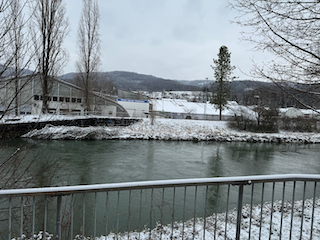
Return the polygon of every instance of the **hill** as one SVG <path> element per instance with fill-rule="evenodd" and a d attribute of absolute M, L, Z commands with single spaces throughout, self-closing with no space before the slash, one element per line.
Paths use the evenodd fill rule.
<path fill-rule="evenodd" d="M 100 72 L 98 80 L 99 83 L 104 83 L 109 82 L 113 84 L 116 88 L 124 90 L 139 91 L 152 91 L 156 92 L 165 90 L 166 91 L 197 91 L 202 89 L 197 86 L 191 85 L 187 85 L 179 81 L 175 80 L 170 80 L 157 77 L 151 75 L 137 74 L 139 73 L 120 71 L 113 71 L 111 72 Z M 60 80 L 61 79 L 74 84 L 76 83 L 75 77 L 77 73 L 69 73 L 64 75 L 60 76 Z"/>

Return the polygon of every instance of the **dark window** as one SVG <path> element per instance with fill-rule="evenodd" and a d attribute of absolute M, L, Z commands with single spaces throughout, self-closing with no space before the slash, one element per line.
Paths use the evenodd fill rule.
<path fill-rule="evenodd" d="M 40 99 L 39 95 L 34 95 L 34 100 L 40 100 Z"/>
<path fill-rule="evenodd" d="M 57 101 L 57 97 L 55 96 L 53 96 L 53 101 Z"/>
<path fill-rule="evenodd" d="M 47 99 L 49 101 L 51 101 L 52 98 L 50 97 L 52 96 L 48 96 Z"/>
<path fill-rule="evenodd" d="M 72 102 L 75 103 L 76 102 L 76 98 L 72 98 Z"/>
<path fill-rule="evenodd" d="M 64 101 L 64 98 L 63 97 L 59 97 L 59 101 L 62 102 Z"/>
<path fill-rule="evenodd" d="M 66 102 L 70 102 L 70 98 L 68 97 L 66 97 L 65 100 Z"/>
<path fill-rule="evenodd" d="M 77 98 L 77 103 L 81 103 L 82 101 L 82 99 L 81 98 Z"/>

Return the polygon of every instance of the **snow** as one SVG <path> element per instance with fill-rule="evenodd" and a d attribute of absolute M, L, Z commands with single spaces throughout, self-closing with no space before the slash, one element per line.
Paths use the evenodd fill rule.
<path fill-rule="evenodd" d="M 154 111 L 160 111 L 176 113 L 186 113 L 203 114 L 205 113 L 209 115 L 219 115 L 219 110 L 214 107 L 215 106 L 209 103 L 210 102 L 205 103 L 195 102 L 188 102 L 187 100 L 179 99 L 162 99 L 158 100 L 153 98 L 152 102 Z M 229 102 L 228 108 L 222 111 L 223 116 L 233 116 L 234 114 L 234 109 L 239 107 L 237 106 L 239 105 L 234 105 L 234 102 Z"/>
<path fill-rule="evenodd" d="M 291 226 L 292 203 L 288 201 L 283 202 L 283 212 L 282 210 L 282 201 L 275 201 L 273 205 L 269 202 L 263 204 L 262 211 L 262 219 L 261 216 L 261 205 L 254 205 L 251 211 L 251 205 L 243 205 L 242 212 L 240 239 L 248 239 L 250 230 L 251 239 L 257 239 L 260 233 L 260 221 L 261 223 L 261 239 L 269 239 L 269 233 L 271 233 L 271 239 L 279 239 L 280 233 L 283 239 L 289 239 L 291 230 L 291 239 L 310 239 L 311 229 L 311 221 L 313 214 L 313 199 L 309 199 L 304 201 L 304 210 L 303 207 L 303 201 L 294 201 L 292 224 Z M 96 237 L 95 240 L 128 239 L 182 239 L 183 232 L 185 239 L 195 239 L 199 240 L 203 239 L 204 225 L 204 218 L 189 219 L 183 224 L 182 222 L 174 222 L 173 229 L 171 224 L 165 225 L 158 223 L 157 227 L 152 230 L 148 229 L 138 232 L 111 233 L 107 236 Z M 219 213 L 219 214 L 206 217 L 205 239 L 214 239 L 215 235 L 217 240 L 221 239 L 225 239 L 225 229 L 226 213 Z M 237 211 L 234 209 L 227 213 L 227 239 L 235 239 L 236 231 Z M 318 226 L 320 222 L 320 199 L 315 200 L 313 231 L 312 234 L 313 239 L 320 239 L 320 232 Z M 78 235 L 73 239 L 83 239 L 88 240 L 94 238 L 84 237 Z M 42 239 L 42 232 L 34 236 L 36 240 Z M 54 239 L 53 234 L 47 234 L 47 239 Z M 270 229 L 271 212 L 272 214 L 272 219 L 271 232 Z M 301 238 L 300 235 L 301 223 L 303 224 Z M 250 216 L 252 216 L 251 221 L 251 231 L 250 228 Z M 282 213 L 282 228 L 281 227 L 281 217 Z M 182 230 L 184 224 L 184 230 Z"/>
<path fill-rule="evenodd" d="M 314 133 L 287 132 L 273 133 L 254 133 L 229 129 L 227 121 L 208 121 L 190 120 L 168 119 L 160 119 L 156 118 L 152 126 L 150 119 L 143 119 L 139 122 L 126 127 L 81 127 L 53 126 L 49 125 L 42 129 L 38 130 L 34 130 L 22 136 L 23 138 L 46 139 L 65 139 L 80 140 L 84 139 L 101 140 L 110 139 L 131 140 L 135 139 L 144 140 L 170 140 L 175 141 L 179 140 L 186 141 L 212 141 L 245 142 L 286 143 L 320 143 L 320 133 Z"/>
<path fill-rule="evenodd" d="M 0 124 L 6 123 L 7 124 L 23 123 L 34 122 L 42 122 L 55 121 L 66 120 L 83 119 L 95 117 L 96 118 L 100 117 L 98 116 L 94 116 L 90 115 L 84 116 L 58 115 L 48 114 L 45 114 L 41 115 L 20 115 L 18 116 L 6 115 L 1 119 L 0 120 Z"/>

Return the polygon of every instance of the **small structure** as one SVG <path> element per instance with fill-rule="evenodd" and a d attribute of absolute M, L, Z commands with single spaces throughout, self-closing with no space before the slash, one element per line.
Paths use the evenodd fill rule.
<path fill-rule="evenodd" d="M 287 108 L 289 109 L 285 109 L 287 110 L 283 112 L 283 116 L 290 118 L 293 118 L 304 117 L 304 116 L 303 112 L 299 109 L 295 108 Z"/>

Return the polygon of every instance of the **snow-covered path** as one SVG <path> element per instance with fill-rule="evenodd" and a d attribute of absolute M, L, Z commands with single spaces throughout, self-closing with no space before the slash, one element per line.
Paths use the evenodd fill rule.
<path fill-rule="evenodd" d="M 205 121 L 169 119 L 156 119 L 153 126 L 149 119 L 144 119 L 140 122 L 127 127 L 87 127 L 83 128 L 79 127 L 71 127 L 61 126 L 57 127 L 49 126 L 39 130 L 34 130 L 24 135 L 25 138 L 44 139 L 72 139 L 76 140 L 89 139 L 99 140 L 110 139 L 119 139 L 123 140 L 130 139 L 153 140 L 171 140 L 194 141 L 227 141 L 248 142 L 301 143 L 320 143 L 320 133 L 303 133 L 291 132 L 269 133 L 255 133 L 233 130 L 227 127 L 227 121 Z"/>

